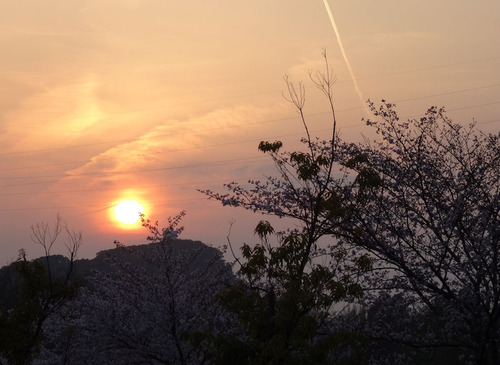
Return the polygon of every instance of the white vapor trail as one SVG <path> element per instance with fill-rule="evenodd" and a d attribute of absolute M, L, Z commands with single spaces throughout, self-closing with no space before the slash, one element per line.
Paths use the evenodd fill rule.
<path fill-rule="evenodd" d="M 339 32 L 335 21 L 329 5 L 327 0 L 323 0 L 328 14 L 335 34 L 342 54 L 344 60 L 348 68 L 349 72 L 354 84 L 355 89 L 365 108 L 367 111 L 365 100 L 361 91 L 359 88 L 351 66 L 341 40 Z"/>

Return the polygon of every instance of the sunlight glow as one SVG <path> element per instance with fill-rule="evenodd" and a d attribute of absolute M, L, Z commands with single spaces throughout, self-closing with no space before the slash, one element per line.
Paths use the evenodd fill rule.
<path fill-rule="evenodd" d="M 125 200 L 118 203 L 115 207 L 115 217 L 121 222 L 125 224 L 130 225 L 136 223 L 139 219 L 141 213 L 144 213 L 144 209 L 141 204 L 134 200 Z"/>

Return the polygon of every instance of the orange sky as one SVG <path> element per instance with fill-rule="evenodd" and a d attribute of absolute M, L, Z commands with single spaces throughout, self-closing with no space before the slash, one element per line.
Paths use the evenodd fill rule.
<path fill-rule="evenodd" d="M 196 189 L 217 189 L 225 182 L 258 178 L 273 170 L 269 160 L 257 152 L 258 141 L 280 139 L 293 149 L 303 129 L 293 109 L 282 97 L 284 73 L 294 80 L 305 80 L 310 130 L 320 137 L 328 138 L 328 106 L 307 80 L 307 71 L 322 69 L 321 49 L 326 48 L 337 79 L 336 102 L 341 133 L 345 139 L 356 140 L 371 133 L 360 121 L 366 114 L 348 71 L 322 0 L 187 1 L 155 0 L 30 0 L 20 1 L 0 0 L 0 146 L 0 230 L 0 266 L 13 260 L 22 246 L 35 256 L 41 253 L 29 240 L 29 228 L 33 223 L 52 221 L 59 212 L 69 225 L 83 232 L 85 241 L 80 257 L 90 257 L 102 249 L 111 248 L 115 239 L 126 243 L 143 242 L 148 232 L 141 230 L 124 230 L 112 220 L 112 206 L 122 199 L 139 199 L 151 219 L 166 223 L 166 217 L 187 209 L 184 237 L 215 244 L 224 244 L 230 220 L 235 219 L 233 242 L 251 241 L 253 228 L 260 217 L 207 201 Z M 461 0 L 355 1 L 329 1 L 348 58 L 364 98 L 377 101 L 383 98 L 396 103 L 402 117 L 417 117 L 432 105 L 445 106 L 454 121 L 467 124 L 474 118 L 483 131 L 499 131 L 500 79 L 500 3 L 495 0 L 476 2 Z"/>

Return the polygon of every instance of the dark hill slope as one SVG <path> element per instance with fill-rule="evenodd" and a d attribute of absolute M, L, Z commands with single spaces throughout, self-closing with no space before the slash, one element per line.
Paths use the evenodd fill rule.
<path fill-rule="evenodd" d="M 118 247 L 98 252 L 95 258 L 91 259 L 82 259 L 74 261 L 71 279 L 80 281 L 85 286 L 88 277 L 95 271 L 108 272 L 115 270 L 114 263 L 119 262 L 134 265 L 142 266 L 153 269 L 153 267 L 148 259 L 155 255 L 158 243 L 150 243 L 141 245 Z M 189 262 L 187 262 L 189 269 L 195 270 L 211 262 L 215 262 L 219 265 L 225 265 L 218 250 L 199 241 L 177 239 L 172 242 L 172 248 L 173 258 L 177 255 L 183 255 L 189 258 Z M 0 308 L 5 311 L 13 307 L 17 298 L 17 292 L 20 286 L 21 282 L 15 268 L 16 263 L 11 264 L 0 268 Z M 53 277 L 64 278 L 68 270 L 70 263 L 69 259 L 61 255 L 53 255 L 48 258 L 49 263 Z M 47 258 L 42 257 L 34 259 L 46 264 Z"/>

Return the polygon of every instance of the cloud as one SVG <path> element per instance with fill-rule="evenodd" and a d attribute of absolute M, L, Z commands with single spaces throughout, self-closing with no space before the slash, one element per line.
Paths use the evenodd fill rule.
<path fill-rule="evenodd" d="M 2 138 L 4 146 L 10 146 L 9 151 L 19 151 L 48 148 L 57 146 L 62 147 L 69 145 L 83 133 L 99 121 L 101 117 L 101 113 L 95 92 L 99 85 L 98 79 L 94 75 L 90 75 L 72 84 L 59 84 L 48 86 L 39 92 L 25 97 L 15 110 L 11 110 L 4 118 L 4 131 Z"/>
<path fill-rule="evenodd" d="M 225 159 L 238 157 L 238 153 L 233 153 L 229 157 L 224 150 L 224 145 L 258 132 L 263 126 L 255 126 L 252 122 L 263 118 L 267 111 L 253 107 L 236 107 L 218 110 L 189 120 L 179 121 L 172 120 L 157 126 L 133 140 L 118 144 L 97 155 L 90 158 L 88 162 L 77 168 L 66 171 L 67 176 L 51 189 L 65 189 L 69 186 L 97 186 L 110 183 L 118 186 L 126 184 L 137 184 L 146 179 L 156 179 L 153 177 L 140 177 L 163 170 L 176 169 L 178 174 L 183 175 L 182 169 L 194 165 L 199 165 Z M 189 174 L 196 175 L 196 169 Z M 242 156 L 247 152 L 243 151 Z"/>

